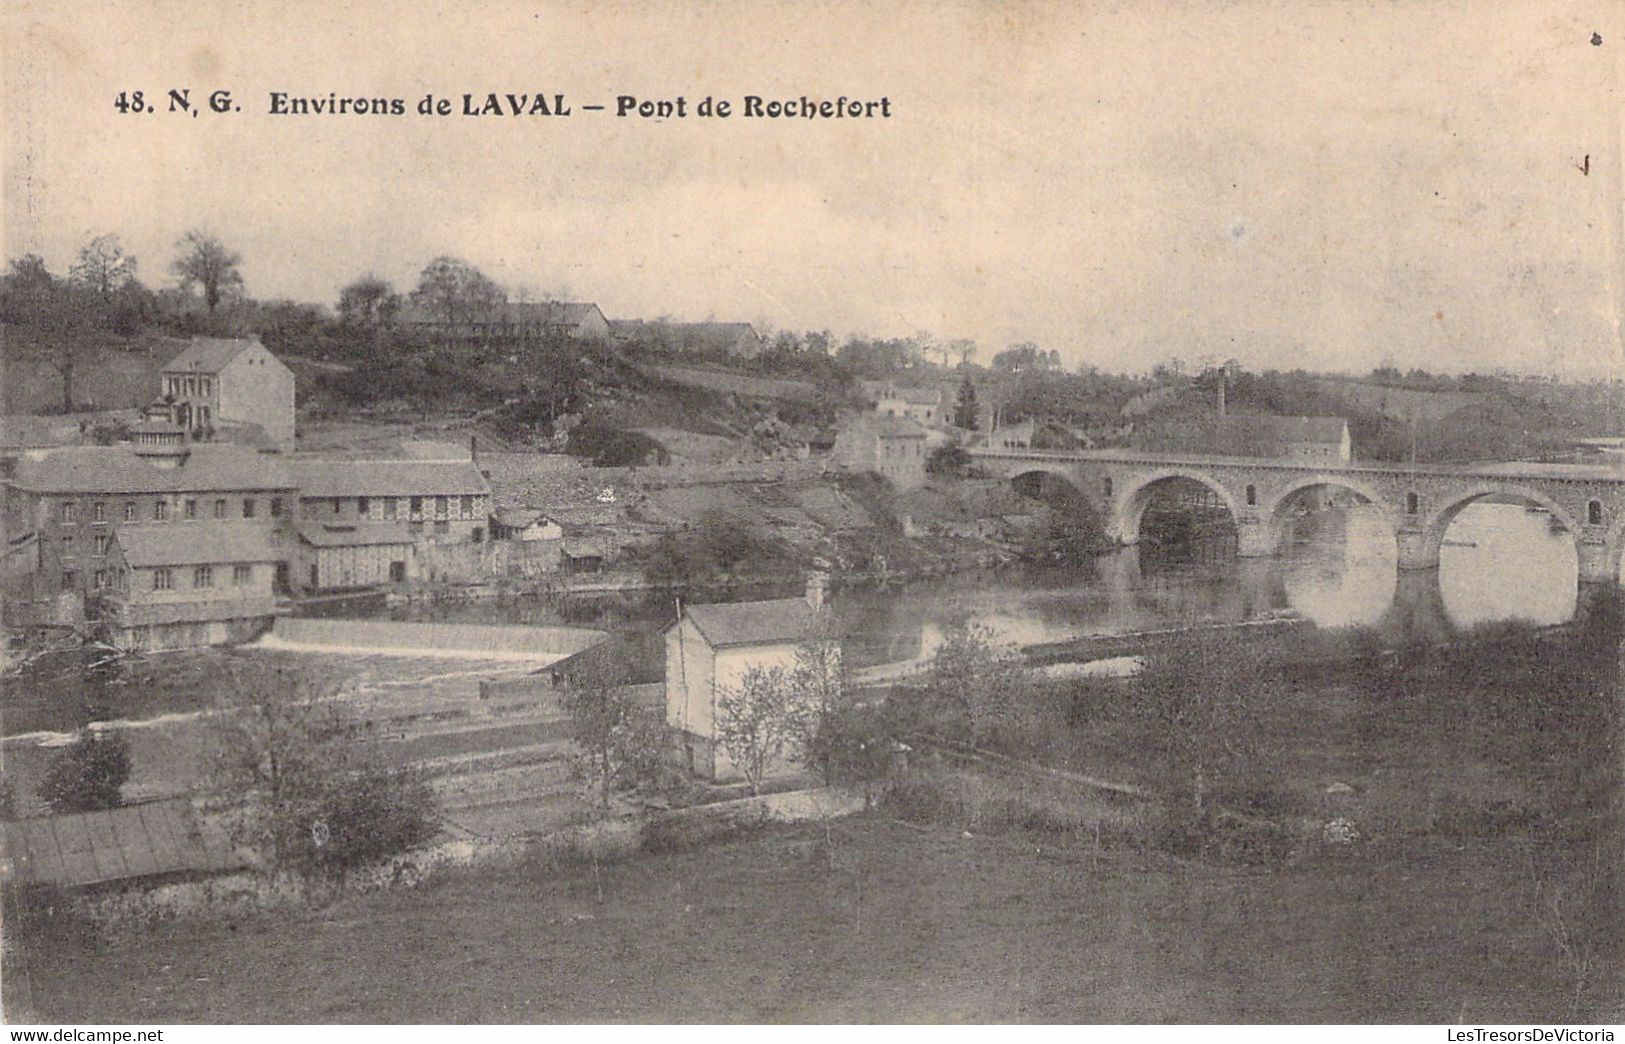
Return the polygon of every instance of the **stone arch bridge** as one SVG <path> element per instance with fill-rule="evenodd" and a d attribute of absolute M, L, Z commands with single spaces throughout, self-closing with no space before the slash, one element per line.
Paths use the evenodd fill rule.
<path fill-rule="evenodd" d="M 1274 555 L 1294 509 L 1310 491 L 1327 491 L 1368 502 L 1384 513 L 1394 533 L 1400 570 L 1436 568 L 1446 529 L 1463 508 L 1486 497 L 1510 498 L 1549 512 L 1575 540 L 1580 583 L 1614 582 L 1625 543 L 1625 470 L 1613 467 L 1510 462 L 1466 465 L 1307 462 L 1275 459 L 1163 454 L 1129 450 L 1058 451 L 990 448 L 970 450 L 974 462 L 987 473 L 1013 481 L 1042 474 L 1063 480 L 1095 504 L 1110 538 L 1122 543 L 1136 543 L 1142 515 L 1159 485 L 1173 479 L 1189 480 L 1209 489 L 1229 510 L 1238 530 L 1238 553 L 1245 558 Z"/>

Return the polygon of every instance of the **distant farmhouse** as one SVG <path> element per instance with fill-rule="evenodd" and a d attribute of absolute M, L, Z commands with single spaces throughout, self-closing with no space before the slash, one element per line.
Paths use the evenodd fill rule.
<path fill-rule="evenodd" d="M 760 354 L 764 347 L 762 339 L 749 322 L 678 322 L 631 320 L 615 320 L 610 323 L 610 333 L 616 343 L 632 347 L 669 352 L 675 354 L 725 354 L 742 358 L 752 358 Z"/>
<path fill-rule="evenodd" d="M 198 337 L 162 368 L 159 398 L 147 412 L 148 421 L 169 424 L 194 436 L 212 436 L 217 429 L 232 425 L 256 425 L 272 443 L 283 448 L 292 444 L 295 436 L 295 381 L 293 373 L 256 339 Z"/>
<path fill-rule="evenodd" d="M 602 342 L 610 337 L 610 324 L 596 304 L 588 302 L 551 302 L 509 302 L 462 317 L 453 317 L 416 305 L 403 310 L 397 320 L 399 324 L 420 332 L 431 340 L 462 343 L 536 342 L 559 338 Z"/>
<path fill-rule="evenodd" d="M 875 412 L 887 416 L 901 417 L 926 425 L 938 425 L 946 422 L 943 392 L 941 388 L 925 386 L 918 387 L 902 386 L 887 382 L 864 382 L 864 390 L 866 397 L 875 403 Z"/>
<path fill-rule="evenodd" d="M 1353 459 L 1348 423 L 1340 417 L 1228 415 L 1138 424 L 1131 438 L 1131 448 L 1160 453 L 1276 458 L 1299 462 L 1346 463 Z"/>

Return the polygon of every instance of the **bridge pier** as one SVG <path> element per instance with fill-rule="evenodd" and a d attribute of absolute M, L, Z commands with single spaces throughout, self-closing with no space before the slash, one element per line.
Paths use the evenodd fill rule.
<path fill-rule="evenodd" d="M 1237 553 L 1240 558 L 1257 558 L 1274 556 L 1277 552 L 1277 540 L 1269 525 L 1262 520 L 1242 518 L 1236 522 L 1238 536 Z"/>
<path fill-rule="evenodd" d="M 1436 569 L 1439 565 L 1440 541 L 1433 539 L 1429 532 L 1422 529 L 1402 528 L 1396 532 L 1397 562 L 1398 569 L 1404 571 L 1413 570 Z"/>
<path fill-rule="evenodd" d="M 1576 542 L 1579 581 L 1581 585 L 1606 584 L 1615 582 L 1613 554 L 1606 541 L 1583 537 Z"/>

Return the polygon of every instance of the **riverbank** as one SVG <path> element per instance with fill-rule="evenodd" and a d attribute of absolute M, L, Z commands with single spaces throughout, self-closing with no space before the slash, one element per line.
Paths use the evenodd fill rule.
<path fill-rule="evenodd" d="M 1203 865 L 1063 836 L 985 835 L 914 825 L 878 813 L 830 823 L 773 828 L 728 842 L 617 863 L 569 868 L 524 864 L 453 875 L 422 888 L 357 897 L 312 913 L 166 925 L 102 940 L 93 952 L 63 956 L 31 976 L 40 1020 L 52 1022 L 1160 1022 L 1419 1022 L 1566 1023 L 1567 984 L 1526 913 L 1519 867 L 1482 844 L 1353 858 L 1337 855 L 1282 871 Z"/>

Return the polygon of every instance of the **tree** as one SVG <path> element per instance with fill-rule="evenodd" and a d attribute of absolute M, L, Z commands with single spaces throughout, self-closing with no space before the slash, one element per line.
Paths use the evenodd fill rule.
<path fill-rule="evenodd" d="M 1145 743 L 1165 756 L 1187 785 L 1192 811 L 1200 818 L 1213 785 L 1238 774 L 1250 764 L 1257 730 L 1256 709 L 1269 699 L 1277 675 L 1255 650 L 1224 644 L 1224 640 L 1194 635 L 1171 638 L 1148 656 L 1145 668 L 1133 683 L 1133 696 L 1126 704 L 1139 722 Z"/>
<path fill-rule="evenodd" d="M 576 769 L 592 788 L 602 811 L 608 812 L 614 791 L 658 780 L 662 767 L 663 723 L 638 706 L 626 685 L 628 652 L 623 643 L 614 639 L 584 654 L 583 666 L 575 673 L 562 701 L 571 721 L 573 737 L 580 751 Z"/>
<path fill-rule="evenodd" d="M 52 762 L 39 789 L 39 795 L 55 812 L 62 813 L 93 811 L 118 807 L 121 802 L 121 788 L 130 775 L 130 758 L 127 744 L 118 733 L 98 734 L 81 731 L 73 742 Z"/>
<path fill-rule="evenodd" d="M 269 863 L 301 870 L 341 871 L 362 863 L 388 857 L 430 839 L 437 829 L 434 794 L 416 772 L 385 767 L 367 725 L 346 719 L 335 702 L 306 676 L 284 669 L 268 674 L 251 671 L 244 665 L 228 665 L 222 687 L 226 704 L 215 720 L 213 767 L 217 789 L 241 798 L 233 825 L 233 841 L 256 848 Z"/>
<path fill-rule="evenodd" d="M 338 313 L 341 321 L 354 325 L 373 327 L 389 324 L 400 307 L 400 298 L 388 281 L 372 273 L 367 273 L 349 284 L 342 289 L 338 304 Z"/>
<path fill-rule="evenodd" d="M 958 391 L 953 417 L 954 425 L 962 429 L 973 431 L 978 429 L 978 407 L 976 389 L 968 375 L 963 381 Z"/>
<path fill-rule="evenodd" d="M 1032 342 L 1022 342 L 996 354 L 991 361 L 991 366 L 995 371 L 1013 374 L 1035 371 L 1045 372 L 1059 370 L 1061 366 L 1059 353 L 1053 350 L 1046 352 Z"/>
<path fill-rule="evenodd" d="M 418 287 L 410 294 L 413 302 L 439 320 L 452 325 L 468 323 L 506 302 L 506 297 L 500 286 L 466 261 L 448 256 L 441 256 L 432 260 L 421 272 Z"/>
<path fill-rule="evenodd" d="M 30 254 L 13 260 L 6 275 L 0 278 L 0 319 L 30 327 L 28 337 L 11 338 L 7 348 L 21 357 L 54 369 L 61 378 L 61 410 L 70 413 L 75 407 L 75 379 L 82 365 L 90 362 L 96 355 L 96 343 L 85 335 L 85 327 L 96 325 L 94 310 L 85 308 L 75 287 L 53 275 L 39 256 Z"/>
<path fill-rule="evenodd" d="M 926 687 L 939 720 L 933 724 L 943 725 L 952 730 L 966 730 L 974 741 L 986 740 L 1008 723 L 1015 708 L 1021 665 L 1017 651 L 1000 641 L 991 629 L 961 616 L 944 625 L 941 643 L 935 652 L 926 673 Z"/>
<path fill-rule="evenodd" d="M 103 298 L 107 298 L 131 284 L 135 279 L 137 263 L 135 258 L 125 253 L 118 237 L 113 234 L 104 234 L 93 239 L 80 251 L 77 261 L 70 267 L 69 278 L 71 282 Z"/>
<path fill-rule="evenodd" d="M 753 666 L 745 671 L 736 685 L 724 688 L 718 700 L 715 723 L 718 741 L 746 782 L 750 795 L 757 795 L 766 776 L 799 734 L 798 717 L 790 674 L 785 668 Z"/>
<path fill-rule="evenodd" d="M 175 244 L 180 253 L 173 263 L 172 268 L 183 290 L 189 293 L 201 290 L 208 312 L 212 315 L 222 299 L 243 286 L 243 279 L 239 269 L 241 256 L 225 247 L 217 235 L 202 229 L 192 229 Z"/>

